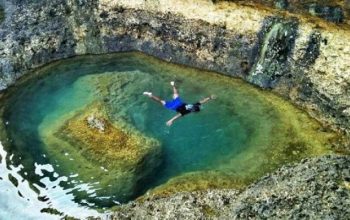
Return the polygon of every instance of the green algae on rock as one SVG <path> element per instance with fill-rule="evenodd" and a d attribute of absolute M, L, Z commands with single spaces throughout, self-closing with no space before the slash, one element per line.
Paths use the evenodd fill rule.
<path fill-rule="evenodd" d="M 216 170 L 201 171 L 193 172 L 189 172 L 173 178 L 161 185 L 150 190 L 147 194 L 142 196 L 137 199 L 137 201 L 142 201 L 146 199 L 150 196 L 159 197 L 167 197 L 175 194 L 181 192 L 187 192 L 204 191 L 208 189 L 230 189 L 241 190 L 249 184 L 249 180 L 244 179 L 237 176 L 234 171 L 226 170 L 221 170 Z"/>
<path fill-rule="evenodd" d="M 99 181 L 98 186 L 104 189 L 97 192 L 97 196 L 104 196 L 117 195 L 119 202 L 130 200 L 137 194 L 142 181 L 155 171 L 161 162 L 161 153 L 160 144 L 157 140 L 147 137 L 122 121 L 121 119 L 113 123 L 109 120 L 104 107 L 102 103 L 93 103 L 66 120 L 63 119 L 57 130 L 45 129 L 42 134 L 45 144 L 50 148 L 47 148 L 48 154 L 51 158 L 61 161 L 64 165 L 61 166 L 62 172 L 67 173 L 77 162 L 79 165 L 79 175 L 78 179 L 87 182 L 93 177 Z M 70 152 L 71 157 L 75 158 L 73 162 L 59 152 Z M 52 146 L 60 146 L 58 149 L 52 148 Z M 94 198 L 88 200 L 94 201 Z M 62 142 L 67 142 L 68 144 Z"/>
<path fill-rule="evenodd" d="M 112 124 L 104 111 L 104 107 L 99 104 L 93 104 L 88 106 L 81 112 L 66 121 L 63 126 L 54 134 L 63 140 L 70 142 L 72 146 L 77 147 L 81 150 L 81 154 L 90 160 L 100 164 L 105 163 L 106 168 L 119 168 L 123 169 L 134 168 L 141 160 L 152 161 L 152 158 L 143 158 L 148 154 L 156 153 L 155 155 L 159 154 L 159 142 L 153 139 L 145 137 L 144 135 L 133 128 L 125 129 L 125 125 L 122 126 L 123 122 L 120 120 L 116 123 Z"/>

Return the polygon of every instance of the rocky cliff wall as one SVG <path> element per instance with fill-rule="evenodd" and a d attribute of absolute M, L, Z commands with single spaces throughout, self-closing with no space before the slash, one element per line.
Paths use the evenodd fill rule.
<path fill-rule="evenodd" d="M 183 0 L 179 1 L 169 0 L 145 1 L 141 0 L 127 1 L 102 0 L 98 1 L 80 0 L 63 0 L 48 2 L 5 0 L 4 4 L 7 19 L 0 25 L 0 90 L 4 90 L 21 76 L 31 70 L 54 60 L 85 54 L 95 54 L 138 50 L 168 61 L 219 72 L 225 74 L 242 78 L 261 87 L 271 89 L 304 108 L 316 118 L 338 129 L 349 132 L 350 121 L 350 29 L 347 25 L 338 26 L 316 18 L 311 19 L 263 7 L 255 8 L 250 5 L 241 5 L 233 3 L 214 3 L 206 0 L 191 1 Z"/>

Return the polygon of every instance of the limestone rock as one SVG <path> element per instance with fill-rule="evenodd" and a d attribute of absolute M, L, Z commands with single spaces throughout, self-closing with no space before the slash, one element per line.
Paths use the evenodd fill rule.
<path fill-rule="evenodd" d="M 350 217 L 350 191 L 346 187 L 348 172 L 348 167 L 350 163 L 349 157 L 326 156 L 320 158 L 304 160 L 299 165 L 293 166 L 285 166 L 254 184 L 247 189 L 240 195 L 238 200 L 233 203 L 233 218 L 310 218 L 310 219 L 327 217 L 335 219 L 342 218 L 346 219 Z"/>
<path fill-rule="evenodd" d="M 270 175 L 264 177 L 243 191 L 225 190 L 212 190 L 187 193 L 179 193 L 165 198 L 150 195 L 140 201 L 132 202 L 126 205 L 119 206 L 113 215 L 115 219 L 128 219 L 132 218 L 141 219 L 173 219 L 177 218 L 186 219 L 262 219 L 271 218 L 276 219 L 305 218 L 316 219 L 328 217 L 334 219 L 348 219 L 350 216 L 350 196 L 349 183 L 350 179 L 349 174 L 350 158 L 339 156 L 325 156 L 323 157 L 303 160 L 300 164 L 285 166 Z"/>
<path fill-rule="evenodd" d="M 98 130 L 100 132 L 104 132 L 106 128 L 105 129 L 106 125 L 106 123 L 105 125 L 104 119 L 95 117 L 93 114 L 89 116 L 88 116 L 86 120 L 87 120 L 87 123 L 90 128 L 94 128 Z"/>

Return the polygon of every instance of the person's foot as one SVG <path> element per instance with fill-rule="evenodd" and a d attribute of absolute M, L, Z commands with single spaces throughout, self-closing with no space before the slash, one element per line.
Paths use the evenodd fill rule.
<path fill-rule="evenodd" d="M 143 92 L 143 95 L 145 95 L 149 97 L 153 96 L 152 95 L 152 93 L 150 92 L 145 92 L 147 91 Z"/>
<path fill-rule="evenodd" d="M 216 99 L 216 96 L 215 95 L 211 95 L 210 98 L 211 99 Z"/>
<path fill-rule="evenodd" d="M 174 83 L 176 82 L 172 81 L 170 82 L 171 86 L 174 86 L 176 84 Z"/>

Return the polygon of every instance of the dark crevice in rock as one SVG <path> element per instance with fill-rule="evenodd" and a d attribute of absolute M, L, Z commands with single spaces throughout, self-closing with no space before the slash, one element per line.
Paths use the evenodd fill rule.
<path fill-rule="evenodd" d="M 5 13 L 3 8 L 0 4 L 0 25 L 2 23 L 5 17 Z"/>
<path fill-rule="evenodd" d="M 304 56 L 298 61 L 298 65 L 305 66 L 303 67 L 308 67 L 313 64 L 314 64 L 320 53 L 321 35 L 320 33 L 316 32 L 315 32 L 310 35 L 310 39 L 309 39 L 307 48 L 305 48 Z"/>
<path fill-rule="evenodd" d="M 255 49 L 257 56 L 255 59 L 255 64 L 248 77 L 249 81 L 264 88 L 273 88 L 280 78 L 290 72 L 290 64 L 288 61 L 290 58 L 295 44 L 295 40 L 297 33 L 298 22 L 294 20 L 286 20 L 276 17 L 271 17 L 266 19 L 262 28 L 258 36 L 259 40 L 256 44 Z"/>

